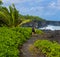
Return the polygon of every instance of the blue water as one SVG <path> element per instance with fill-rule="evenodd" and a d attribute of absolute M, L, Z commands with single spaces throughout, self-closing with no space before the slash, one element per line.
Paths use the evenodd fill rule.
<path fill-rule="evenodd" d="M 38 29 L 45 30 L 60 30 L 60 26 L 58 26 L 48 25 L 46 26 Z"/>

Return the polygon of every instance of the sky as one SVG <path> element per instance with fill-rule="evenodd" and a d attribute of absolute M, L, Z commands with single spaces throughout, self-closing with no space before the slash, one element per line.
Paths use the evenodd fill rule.
<path fill-rule="evenodd" d="M 13 3 L 14 3 L 20 14 L 25 15 L 30 14 L 28 15 L 38 16 L 44 19 L 49 20 L 60 21 L 60 0 L 3 0 L 4 5 L 3 3 L 3 5 L 7 7 Z"/>

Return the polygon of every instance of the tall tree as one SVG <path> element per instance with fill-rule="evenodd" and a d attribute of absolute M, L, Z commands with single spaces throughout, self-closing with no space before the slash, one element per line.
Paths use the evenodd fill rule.
<path fill-rule="evenodd" d="M 2 20 L 7 26 L 11 27 L 20 26 L 25 23 L 28 22 L 30 22 L 30 20 L 19 19 L 19 13 L 15 7 L 15 5 L 13 3 L 12 6 L 9 6 L 9 9 L 5 7 L 2 7 L 1 11 L 0 9 L 0 15 L 1 19 L 0 20 Z"/>

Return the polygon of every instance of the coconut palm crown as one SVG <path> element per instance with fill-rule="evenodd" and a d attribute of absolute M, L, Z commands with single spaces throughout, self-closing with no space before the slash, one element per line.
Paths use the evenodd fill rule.
<path fill-rule="evenodd" d="M 1 16 L 0 20 L 2 20 L 5 24 L 6 25 L 9 27 L 13 27 L 20 26 L 25 23 L 30 22 L 29 18 L 28 20 L 24 19 L 20 19 L 19 17 L 19 13 L 15 7 L 15 5 L 13 3 L 10 7 L 9 5 L 9 8 L 3 7 L 0 9 L 0 18 Z"/>

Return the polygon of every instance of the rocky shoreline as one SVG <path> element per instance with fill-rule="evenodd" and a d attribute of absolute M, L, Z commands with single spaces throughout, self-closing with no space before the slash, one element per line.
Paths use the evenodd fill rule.
<path fill-rule="evenodd" d="M 47 38 L 52 41 L 58 41 L 56 42 L 60 43 L 60 30 L 50 31 L 52 30 L 43 30 L 45 34 L 43 37 Z"/>

